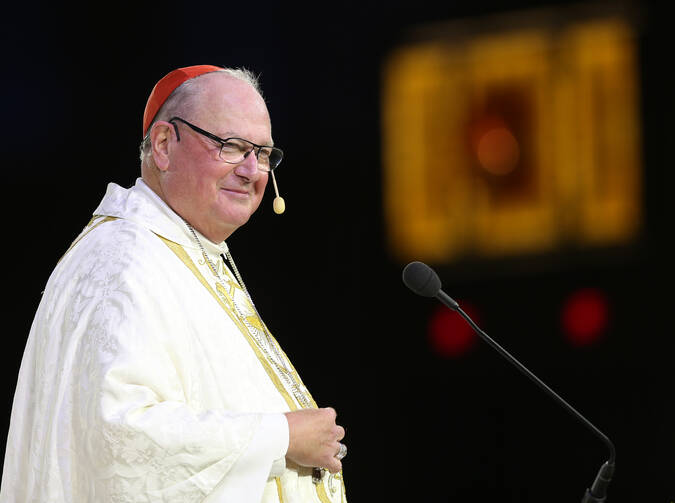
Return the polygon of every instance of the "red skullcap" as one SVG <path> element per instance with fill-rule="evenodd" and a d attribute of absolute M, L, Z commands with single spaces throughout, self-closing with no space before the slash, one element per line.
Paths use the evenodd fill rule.
<path fill-rule="evenodd" d="M 147 101 L 143 118 L 143 138 L 146 134 L 158 111 L 174 90 L 186 81 L 201 75 L 215 71 L 222 70 L 223 68 L 211 65 L 197 65 L 176 69 L 169 73 L 160 80 L 154 87 Z"/>

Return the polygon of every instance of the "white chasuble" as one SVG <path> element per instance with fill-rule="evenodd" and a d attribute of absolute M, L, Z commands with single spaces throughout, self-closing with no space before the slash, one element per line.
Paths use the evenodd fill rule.
<path fill-rule="evenodd" d="M 59 262 L 48 281 L 28 337 L 15 392 L 0 491 L 0 503 L 46 502 L 137 503 L 153 502 L 260 503 L 333 503 L 346 501 L 342 474 L 324 474 L 319 482 L 313 481 L 311 468 L 287 465 L 288 425 L 283 412 L 316 406 L 294 368 L 261 320 L 247 294 L 219 256 L 227 250 L 225 243 L 215 244 L 198 235 L 203 251 L 183 220 L 140 180 L 129 190 L 111 183 L 93 218 Z"/>

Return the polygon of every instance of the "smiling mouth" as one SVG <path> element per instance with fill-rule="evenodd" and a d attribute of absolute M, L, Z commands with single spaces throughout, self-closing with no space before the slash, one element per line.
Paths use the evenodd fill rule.
<path fill-rule="evenodd" d="M 251 194 L 248 191 L 240 189 L 232 188 L 223 188 L 220 190 L 222 190 L 230 194 L 241 197 L 247 197 Z"/>

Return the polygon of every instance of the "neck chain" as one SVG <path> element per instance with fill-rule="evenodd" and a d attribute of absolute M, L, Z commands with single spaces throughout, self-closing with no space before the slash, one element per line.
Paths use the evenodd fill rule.
<path fill-rule="evenodd" d="M 259 336 L 258 330 L 249 323 L 245 316 L 240 310 L 233 297 L 232 303 L 240 319 L 248 329 L 249 333 L 254 337 L 258 346 L 265 356 L 268 361 L 275 367 L 277 374 L 281 376 L 291 390 L 298 403 L 305 408 L 309 408 L 312 406 L 307 394 L 302 389 L 299 381 L 291 370 L 286 364 L 286 360 L 268 332 L 247 289 L 232 257 L 228 248 L 225 252 L 225 256 L 230 264 L 238 282 L 248 299 L 253 308 L 263 330 L 264 335 L 266 339 L 264 343 Z M 222 283 L 222 279 L 215 266 L 209 257 L 194 229 L 184 218 L 183 220 L 198 245 L 201 252 L 206 262 L 218 280 Z M 274 354 L 275 358 L 270 355 L 268 348 L 270 348 Z"/>
<path fill-rule="evenodd" d="M 218 279 L 222 281 L 222 279 L 215 266 L 212 262 L 205 250 L 193 227 L 185 220 L 183 220 L 197 243 L 203 256 L 214 274 Z M 247 296 L 252 305 L 254 306 L 253 301 L 233 259 L 228 248 L 225 252 L 225 256 L 233 270 L 238 282 Z"/>

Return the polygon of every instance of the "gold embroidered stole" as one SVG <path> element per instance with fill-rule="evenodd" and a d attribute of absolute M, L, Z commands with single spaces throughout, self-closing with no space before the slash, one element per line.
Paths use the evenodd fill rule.
<path fill-rule="evenodd" d="M 264 354 L 259 342 L 251 332 L 251 327 L 269 335 L 269 343 L 279 352 L 296 382 L 299 383 L 314 409 L 318 407 L 290 361 L 277 342 L 259 317 L 254 307 L 246 300 L 247 308 L 245 312 L 241 312 L 235 306 L 236 289 L 242 290 L 228 270 L 223 268 L 225 277 L 221 283 L 212 271 L 215 283 L 215 289 L 204 276 L 197 265 L 181 245 L 157 235 L 167 246 L 191 271 L 223 309 L 228 316 L 233 321 L 247 341 L 276 388 L 283 397 L 292 412 L 303 407 L 299 400 L 293 397 L 293 393 L 284 384 L 269 355 Z M 320 483 L 315 484 L 316 495 L 322 503 L 334 503 L 332 497 L 336 496 L 339 490 L 341 503 L 346 503 L 346 492 L 342 472 L 334 474 L 329 474 L 323 477 Z M 283 495 L 281 479 L 276 477 L 279 501 L 283 503 Z"/>

